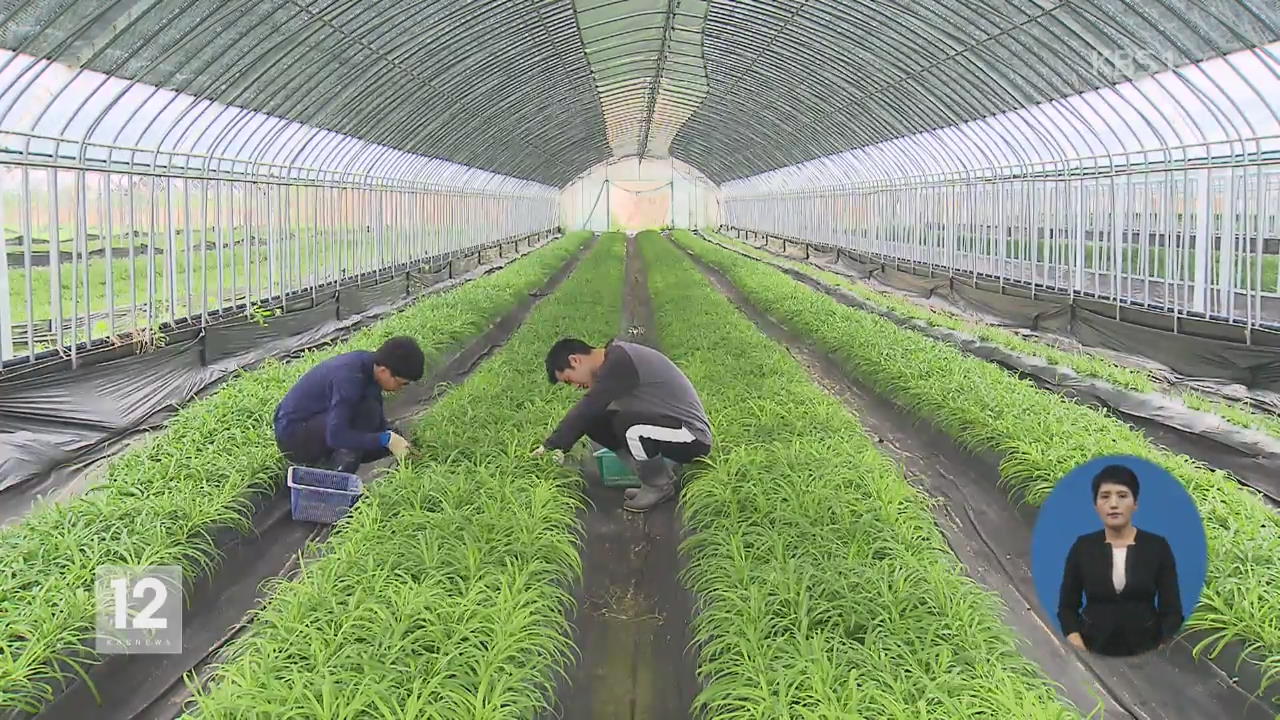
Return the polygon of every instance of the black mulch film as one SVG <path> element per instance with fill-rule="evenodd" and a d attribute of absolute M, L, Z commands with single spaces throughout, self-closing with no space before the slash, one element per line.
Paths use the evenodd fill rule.
<path fill-rule="evenodd" d="M 997 483 L 999 457 L 962 450 L 950 437 L 844 373 L 837 362 L 759 312 L 718 271 L 694 259 L 707 277 L 771 338 L 787 347 L 821 386 L 843 401 L 889 454 L 906 469 L 908 480 L 942 501 L 935 514 L 948 542 L 974 580 L 999 594 L 1022 651 L 1062 687 L 1064 697 L 1086 712 L 1102 699 L 1106 718 L 1203 718 L 1274 719 L 1280 708 L 1250 695 L 1258 678 L 1233 679 L 1230 652 L 1212 662 L 1194 660 L 1186 641 L 1138 658 L 1110 659 L 1073 651 L 1056 633 L 1037 597 L 1030 573 L 1030 540 L 1036 509 L 1015 503 Z M 622 510 L 623 489 L 602 486 L 590 455 L 582 464 L 588 504 L 582 511 L 583 580 L 572 590 L 576 606 L 571 611 L 576 658 L 558 683 L 547 720 L 690 719 L 690 705 L 700 689 L 690 629 L 694 600 L 678 580 L 684 564 L 677 550 L 684 535 L 674 501 L 641 515 Z M 328 526 L 291 521 L 287 488 L 256 503 L 251 536 L 223 531 L 217 541 L 224 558 L 214 575 L 196 580 L 184 616 L 184 652 L 180 655 L 113 655 L 89 671 L 102 703 L 78 680 L 38 715 L 9 715 L 14 720 L 173 720 L 189 696 L 182 676 L 192 670 L 205 679 L 222 647 L 246 628 L 248 613 L 266 600 L 263 582 L 294 573 L 307 543 L 327 538 Z M 399 421 L 424 412 L 450 386 L 461 383 L 482 360 L 505 343 L 539 299 L 554 291 L 578 263 L 579 254 L 495 325 L 454 354 L 437 373 L 394 397 L 388 404 L 388 417 Z M 1264 491 L 1280 487 L 1268 458 L 1250 457 L 1246 449 L 1161 422 L 1158 413 L 1128 417 L 1160 442 L 1176 450 L 1236 465 Z M 643 263 L 631 237 L 628 244 L 621 338 L 658 347 Z M 1050 390 L 1070 386 L 1076 396 L 1121 412 L 1122 400 L 1076 379 L 1018 367 Z M 987 359 L 1014 367 L 1019 361 L 991 354 Z M 361 472 L 369 480 L 386 461 Z"/>
<path fill-rule="evenodd" d="M 478 253 L 435 267 L 388 274 L 384 281 L 290 301 L 286 313 L 260 323 L 241 317 L 224 319 L 203 328 L 181 331 L 169 345 L 140 353 L 128 347 L 95 351 L 82 356 L 83 366 L 72 370 L 66 362 L 13 371 L 0 380 L 0 525 L 18 520 L 43 499 L 63 500 L 83 492 L 104 460 L 121 451 L 140 434 L 163 426 L 181 404 L 208 393 L 238 370 L 252 368 L 267 358 L 282 357 L 341 338 L 387 314 L 432 293 L 442 292 L 506 266 L 517 257 L 510 254 L 481 266 Z M 544 244 L 524 242 L 522 254 Z"/>
<path fill-rule="evenodd" d="M 198 578 L 185 593 L 191 604 L 183 612 L 183 652 L 179 655 L 112 655 L 90 668 L 88 674 L 101 697 L 100 703 L 79 679 L 36 715 L 20 714 L 6 716 L 6 720 L 171 720 L 182 714 L 182 705 L 190 696 L 183 675 L 194 670 L 203 683 L 223 646 L 249 626 L 248 614 L 268 599 L 262 583 L 275 578 L 292 576 L 308 543 L 327 539 L 331 526 L 293 520 L 290 513 L 290 495 L 282 477 L 280 490 L 256 503 L 252 535 L 242 535 L 229 529 L 218 532 L 216 545 L 224 557 L 213 575 Z M 461 384 L 484 359 L 503 345 L 523 322 L 537 302 L 556 290 L 596 241 L 590 240 L 537 290 L 532 292 L 484 333 L 463 344 L 438 371 L 389 398 L 385 412 L 392 423 L 421 415 L 451 387 Z M 395 461 L 389 459 L 362 467 L 359 473 L 366 482 L 376 482 L 376 475 Z"/>
<path fill-rule="evenodd" d="M 945 328 L 934 327 L 871 304 L 844 289 L 835 287 L 788 267 L 774 264 L 776 269 L 846 305 L 887 318 L 901 326 L 955 346 L 973 355 L 993 362 L 1031 379 L 1040 387 L 1105 409 L 1146 432 L 1151 439 L 1173 451 L 1198 458 L 1212 466 L 1230 471 L 1241 483 L 1257 491 L 1274 504 L 1280 505 L 1280 440 L 1263 432 L 1227 424 L 1214 415 L 1189 408 L 1161 394 L 1136 392 L 1079 374 L 1069 368 L 1060 367 Z"/>
<path fill-rule="evenodd" d="M 690 705 L 700 689 L 696 675 L 696 650 L 691 647 L 690 627 L 692 599 L 678 579 L 683 567 L 677 548 L 683 537 L 676 502 L 668 502 L 640 515 L 622 510 L 623 489 L 604 487 L 589 455 L 583 467 L 588 504 L 580 516 L 583 523 L 583 579 L 573 590 L 576 609 L 571 617 L 578 658 L 558 684 L 552 712 L 543 720 L 682 720 L 690 717 Z M 621 339 L 658 347 L 643 261 L 632 236 L 628 241 Z"/>
<path fill-rule="evenodd" d="M 1165 649 L 1133 658 L 1114 659 L 1073 651 L 1053 629 L 1052 614 L 1040 605 L 1031 574 L 1031 536 L 1036 516 L 1035 508 L 1012 497 L 998 485 L 1000 457 L 993 453 L 974 453 L 959 447 L 950 436 L 845 373 L 837 361 L 759 311 L 719 271 L 690 255 L 706 276 L 770 337 L 786 347 L 813 374 L 814 380 L 845 402 L 886 451 L 906 469 L 908 480 L 943 502 L 935 514 L 949 544 L 975 582 L 999 594 L 1008 611 L 1004 620 L 1017 633 L 1024 654 L 1038 664 L 1049 678 L 1062 685 L 1065 697 L 1087 713 L 1102 698 L 1105 717 L 1156 720 L 1164 718 L 1237 718 L 1243 720 L 1274 720 L 1280 713 L 1280 706 L 1252 696 L 1261 678 L 1244 675 L 1232 681 L 1238 651 L 1226 650 L 1213 661 L 1196 661 L 1191 654 L 1193 637 L 1181 639 Z"/>

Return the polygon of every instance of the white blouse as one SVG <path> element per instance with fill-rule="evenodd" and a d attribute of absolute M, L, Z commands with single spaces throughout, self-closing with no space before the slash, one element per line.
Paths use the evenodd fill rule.
<path fill-rule="evenodd" d="M 1122 591 L 1125 585 L 1125 562 L 1127 554 L 1128 546 L 1122 546 L 1120 547 L 1113 547 L 1113 564 L 1112 579 L 1115 590 L 1118 594 Z"/>

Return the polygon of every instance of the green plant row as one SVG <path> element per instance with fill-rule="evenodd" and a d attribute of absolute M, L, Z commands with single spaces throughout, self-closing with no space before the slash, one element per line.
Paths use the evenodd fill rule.
<path fill-rule="evenodd" d="M 681 503 L 691 538 L 683 545 L 689 562 L 685 577 L 701 608 L 694 624 L 705 688 L 696 701 L 703 716 L 724 720 L 743 718 L 1072 718 L 1080 715 L 1058 698 L 1055 687 L 1018 651 L 1014 635 L 1001 620 L 1001 601 L 968 578 L 934 521 L 927 498 L 905 480 L 903 471 L 881 452 L 856 419 L 837 399 L 819 389 L 786 350 L 766 337 L 702 277 L 700 272 L 669 242 L 641 237 L 661 344 L 698 387 L 715 427 L 718 449 L 686 482 Z"/>
<path fill-rule="evenodd" d="M 290 718 L 451 718 L 464 719 L 529 718 L 545 707 L 571 647 L 564 612 L 573 601 L 567 591 L 581 570 L 576 538 L 581 477 L 531 453 L 575 397 L 566 387 L 548 384 L 542 362 L 549 345 L 565 333 L 598 339 L 616 334 L 621 302 L 625 245 L 620 235 L 606 235 L 556 294 L 540 303 L 506 345 L 433 408 L 409 432 L 423 459 L 405 464 L 375 482 L 327 542 L 324 557 L 306 564 L 298 580 L 281 583 L 246 635 L 231 647 L 231 658 L 216 671 L 209 690 L 197 692 L 192 717 L 284 720 Z"/>
<path fill-rule="evenodd" d="M 882 317 L 847 307 L 773 268 L 685 233 L 676 233 L 677 241 L 725 273 L 757 306 L 840 361 L 850 373 L 868 380 L 902 404 L 930 419 L 966 447 L 1000 452 L 1002 482 L 1035 506 L 1041 504 L 1061 477 L 1083 462 L 1102 455 L 1123 454 L 1139 456 L 1163 466 L 1182 482 L 1197 504 L 1205 526 L 1209 551 L 1206 587 L 1185 628 L 1205 631 L 1208 637 L 1196 646 L 1197 655 L 1207 649 L 1216 654 L 1227 641 L 1239 640 L 1259 659 L 1267 685 L 1280 673 L 1280 517 L 1265 505 L 1259 494 L 1241 486 L 1225 472 L 1155 446 L 1138 431 L 1102 411 L 1062 398 L 983 360 L 899 326 Z"/>
<path fill-rule="evenodd" d="M 213 533 L 220 525 L 248 532 L 252 497 L 282 485 L 284 464 L 271 432 L 274 408 L 296 379 L 321 360 L 340 352 L 374 348 L 393 335 L 408 334 L 420 341 L 431 369 L 466 339 L 479 334 L 560 268 L 591 236 L 586 232 L 567 235 L 498 271 L 444 293 L 429 296 L 397 314 L 354 334 L 349 340 L 286 363 L 271 361 L 256 371 L 238 374 L 210 397 L 186 405 L 156 438 L 110 462 L 105 482 L 69 503 L 39 507 L 17 525 L 0 531 L 0 553 L 6 568 L 0 589 L 0 708 L 37 709 L 52 697 L 54 684 L 68 675 L 54 663 L 65 658 L 77 673 L 82 666 L 75 653 L 95 635 L 94 569 L 102 565 L 180 565 L 188 576 L 209 571 L 216 563 Z"/>
<path fill-rule="evenodd" d="M 1216 399 L 1194 391 L 1180 388 L 1165 389 L 1147 370 L 1122 366 L 1104 357 L 1087 352 L 1068 352 L 1045 343 L 1022 337 L 1008 330 L 973 321 L 869 288 L 836 273 L 824 270 L 811 264 L 777 256 L 738 240 L 716 233 L 711 233 L 721 243 L 754 257 L 784 266 L 850 292 L 870 303 L 932 326 L 951 329 L 1022 354 L 1041 358 L 1047 362 L 1068 367 L 1085 376 L 1097 378 L 1137 392 L 1165 391 L 1181 400 L 1189 408 L 1217 415 L 1235 425 L 1261 431 L 1280 439 L 1280 418 L 1273 414 L 1255 411 L 1245 405 L 1221 399 Z"/>

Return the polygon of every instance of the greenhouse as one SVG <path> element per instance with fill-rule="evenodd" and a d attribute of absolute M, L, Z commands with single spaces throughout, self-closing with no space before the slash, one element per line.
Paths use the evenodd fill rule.
<path fill-rule="evenodd" d="M 0 561 L 0 720 L 615 720 L 1280 720 L 1280 8 L 1274 0 L 732 0 L 357 0 L 16 0 L 0 9 Z"/>

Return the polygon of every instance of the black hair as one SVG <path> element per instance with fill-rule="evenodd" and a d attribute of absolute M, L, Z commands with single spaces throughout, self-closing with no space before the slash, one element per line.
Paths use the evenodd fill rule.
<path fill-rule="evenodd" d="M 595 348 L 591 345 L 577 338 L 562 338 L 553 345 L 546 355 L 545 363 L 548 381 L 553 384 L 557 383 L 556 373 L 570 368 L 569 356 L 574 355 L 586 355 L 591 353 Z"/>
<path fill-rule="evenodd" d="M 1136 503 L 1139 493 L 1139 481 L 1135 472 L 1124 465 L 1112 464 L 1102 468 L 1093 479 L 1092 484 L 1093 499 L 1096 502 L 1100 486 L 1104 483 L 1118 484 L 1128 488 Z"/>
<path fill-rule="evenodd" d="M 386 340 L 375 353 L 374 363 L 387 368 L 394 377 L 410 381 L 417 381 L 421 379 L 424 369 L 424 355 L 419 345 L 413 338 L 405 336 L 397 336 Z"/>

